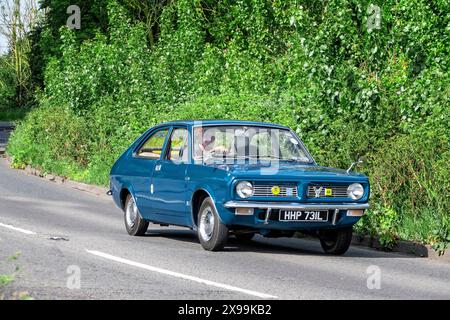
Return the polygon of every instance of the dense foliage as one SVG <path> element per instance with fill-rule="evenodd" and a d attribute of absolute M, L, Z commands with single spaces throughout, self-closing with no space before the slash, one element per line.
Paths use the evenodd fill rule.
<path fill-rule="evenodd" d="M 0 111 L 3 109 L 8 109 L 14 106 L 14 99 L 15 91 L 14 78 L 9 66 L 7 57 L 3 56 L 0 56 Z"/>
<path fill-rule="evenodd" d="M 358 156 L 365 155 L 368 161 L 359 169 L 370 176 L 372 185 L 371 210 L 358 226 L 360 232 L 379 235 L 386 246 L 398 239 L 410 239 L 433 244 L 450 241 L 449 125 L 450 87 L 450 3 L 446 0 L 395 0 L 379 1 L 381 23 L 376 25 L 376 9 L 369 0 L 270 0 L 200 0 L 142 1 L 159 9 L 153 14 L 130 4 L 134 1 L 107 0 L 107 26 L 83 31 L 83 38 L 78 31 L 46 25 L 41 26 L 40 48 L 52 41 L 62 45 L 41 51 L 45 63 L 44 90 L 38 95 L 39 104 L 18 127 L 11 140 L 8 151 L 17 167 L 30 164 L 58 174 L 93 183 L 106 184 L 110 167 L 123 150 L 147 128 L 162 121 L 183 118 L 222 118 L 270 121 L 288 125 L 298 132 L 319 164 L 345 168 Z M 89 12 L 89 21 L 100 21 L 97 15 L 104 17 L 103 11 Z M 52 0 L 45 3 L 55 6 L 65 1 Z"/>

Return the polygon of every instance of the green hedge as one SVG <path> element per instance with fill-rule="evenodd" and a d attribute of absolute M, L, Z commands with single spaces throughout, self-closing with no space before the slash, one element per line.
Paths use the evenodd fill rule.
<path fill-rule="evenodd" d="M 45 90 L 38 98 L 40 106 L 31 112 L 13 134 L 8 150 L 16 166 L 32 165 L 76 179 L 98 184 L 107 184 L 109 169 L 120 153 L 147 128 L 162 121 L 178 119 L 243 119 L 269 121 L 287 125 L 296 130 L 320 164 L 344 168 L 359 155 L 367 155 L 368 162 L 359 169 L 369 175 L 372 185 L 371 210 L 357 227 L 360 232 L 381 236 L 382 241 L 388 246 L 398 239 L 410 239 L 432 244 L 445 243 L 449 235 L 449 161 L 450 51 L 449 5 L 447 1 L 384 1 L 381 5 L 381 29 L 368 30 L 366 26 L 371 2 L 355 0 L 303 1 L 173 1 L 163 9 L 160 19 L 160 33 L 155 47 L 149 48 L 147 29 L 116 2 L 111 0 L 109 7 L 109 31 L 83 43 L 78 43 L 75 32 L 61 28 L 61 56 L 46 59 Z"/>

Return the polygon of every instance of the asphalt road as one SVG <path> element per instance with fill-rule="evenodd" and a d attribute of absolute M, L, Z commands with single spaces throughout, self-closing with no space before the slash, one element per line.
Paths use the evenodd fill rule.
<path fill-rule="evenodd" d="M 37 299 L 301 299 L 450 299 L 450 265 L 413 256 L 381 252 L 352 246 L 345 256 L 335 257 L 323 255 L 318 241 L 295 239 L 266 239 L 259 237 L 247 246 L 231 241 L 224 252 L 208 252 L 203 250 L 192 231 L 173 227 L 167 228 L 151 224 L 146 237 L 131 237 L 126 233 L 121 212 L 107 196 L 97 196 L 60 185 L 9 168 L 5 160 L 0 160 L 0 274 L 12 273 L 18 265 L 17 277 L 12 284 L 0 290 L 8 298 L 16 292 L 25 292 Z M 17 260 L 7 259 L 19 253 Z M 52 236 L 65 238 L 51 241 Z"/>
<path fill-rule="evenodd" d="M 5 122 L 1 122 L 0 120 L 0 153 L 6 148 L 7 142 L 10 135 L 12 128 L 13 130 L 13 126 L 11 123 Z"/>

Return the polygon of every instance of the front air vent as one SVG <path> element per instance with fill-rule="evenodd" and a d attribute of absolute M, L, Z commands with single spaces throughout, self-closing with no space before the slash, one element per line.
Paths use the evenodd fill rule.
<path fill-rule="evenodd" d="M 321 184 L 315 184 L 313 185 L 309 185 L 307 194 L 308 198 L 348 198 L 347 191 L 348 185 L 343 185 Z"/>
<path fill-rule="evenodd" d="M 256 182 L 254 185 L 254 192 L 253 197 L 277 197 L 284 198 L 288 197 L 290 198 L 297 197 L 298 195 L 297 185 L 294 183 L 289 184 L 283 183 L 278 184 L 276 183 L 265 183 Z"/>

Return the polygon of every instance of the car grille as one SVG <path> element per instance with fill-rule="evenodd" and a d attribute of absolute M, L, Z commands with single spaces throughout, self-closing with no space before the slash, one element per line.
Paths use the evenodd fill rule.
<path fill-rule="evenodd" d="M 316 185 L 309 185 L 307 194 L 308 198 L 316 198 L 320 197 L 335 198 L 348 198 L 347 192 L 348 186 L 349 185 L 335 185 L 320 184 Z M 327 195 L 326 193 L 326 189 L 331 189 L 332 191 L 331 195 Z M 316 192 L 318 192 L 318 196 L 317 197 Z"/>
<path fill-rule="evenodd" d="M 285 184 L 269 183 L 254 183 L 254 192 L 253 197 L 297 197 L 298 193 L 296 184 L 289 184 L 283 183 Z M 278 195 L 274 195 L 272 192 L 272 187 L 275 187 L 273 186 L 277 186 L 281 189 Z"/>

